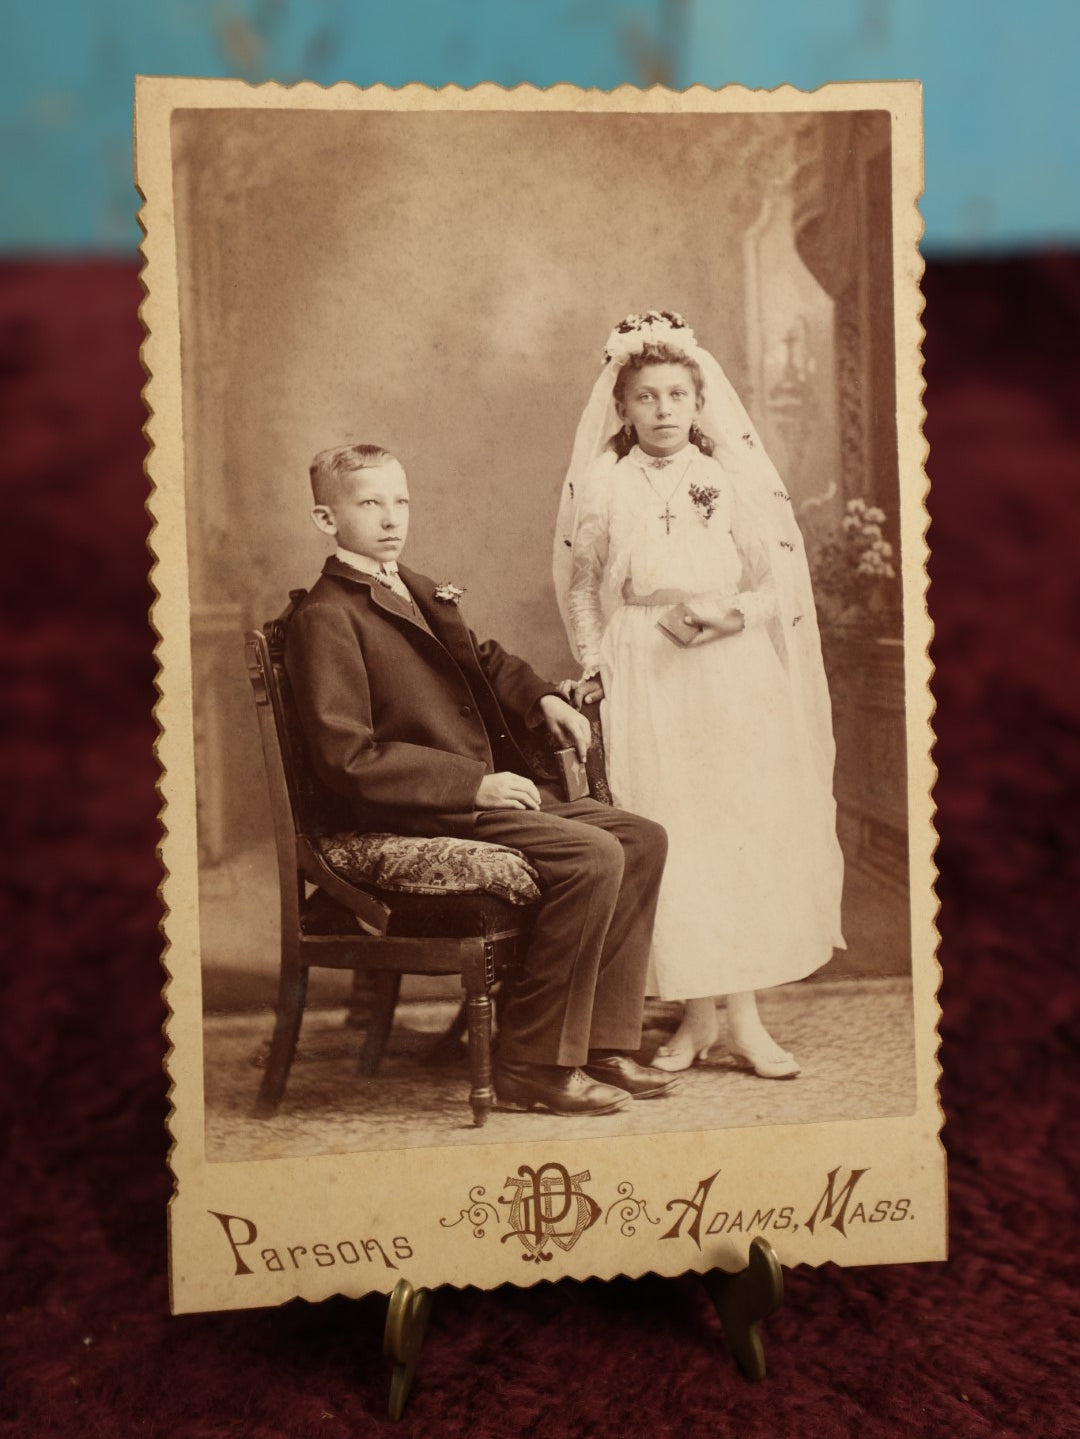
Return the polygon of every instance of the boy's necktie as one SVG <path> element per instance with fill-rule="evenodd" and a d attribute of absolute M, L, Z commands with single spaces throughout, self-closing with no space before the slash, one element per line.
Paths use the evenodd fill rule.
<path fill-rule="evenodd" d="M 382 563 L 378 579 L 389 589 L 412 608 L 414 608 L 414 603 L 411 595 L 404 583 L 401 579 L 395 562 Z"/>
<path fill-rule="evenodd" d="M 431 635 L 432 631 L 425 617 L 400 576 L 395 562 L 382 563 L 377 578 L 381 584 L 388 588 L 407 605 L 415 622 Z"/>

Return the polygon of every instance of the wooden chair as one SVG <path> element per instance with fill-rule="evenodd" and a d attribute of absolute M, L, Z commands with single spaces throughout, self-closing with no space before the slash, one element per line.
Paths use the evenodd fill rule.
<path fill-rule="evenodd" d="M 320 850 L 320 841 L 357 828 L 346 803 L 320 783 L 309 763 L 284 664 L 285 633 L 295 605 L 306 591 L 290 591 L 290 605 L 283 615 L 245 636 L 247 666 L 254 693 L 270 795 L 279 871 L 281 923 L 281 962 L 274 1033 L 254 1112 L 262 1118 L 274 1113 L 281 1101 L 296 1048 L 306 999 L 308 972 L 313 967 L 344 969 L 369 975 L 372 986 L 370 1014 L 358 1062 L 358 1073 L 374 1076 L 391 1030 L 402 974 L 461 975 L 470 1072 L 469 1100 L 476 1126 L 484 1125 L 494 1099 L 491 1068 L 492 989 L 514 960 L 532 919 L 532 909 L 486 893 L 437 895 L 392 893 L 369 884 L 347 881 L 329 865 Z M 593 795 L 609 803 L 596 713 L 592 715 L 595 740 L 588 765 Z"/>

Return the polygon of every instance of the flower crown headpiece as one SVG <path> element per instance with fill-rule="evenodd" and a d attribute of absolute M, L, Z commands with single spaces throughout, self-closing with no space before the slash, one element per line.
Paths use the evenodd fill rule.
<path fill-rule="evenodd" d="M 649 344 L 669 344 L 684 351 L 696 347 L 696 340 L 693 332 L 681 315 L 670 311 L 650 310 L 642 314 L 632 314 L 623 319 L 611 332 L 605 344 L 604 362 L 622 365 L 631 355 L 639 353 Z"/>

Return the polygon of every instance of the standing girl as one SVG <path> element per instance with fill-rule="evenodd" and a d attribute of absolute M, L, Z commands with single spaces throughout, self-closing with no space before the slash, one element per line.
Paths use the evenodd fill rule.
<path fill-rule="evenodd" d="M 625 319 L 608 338 L 603 369 L 579 425 L 560 507 L 555 548 L 555 590 L 584 674 L 572 687 L 576 702 L 601 695 L 609 779 L 616 804 L 662 823 L 669 833 L 669 856 L 654 933 L 654 994 L 685 1003 L 683 1022 L 651 1063 L 666 1070 L 685 1070 L 717 1040 L 716 996 L 727 995 L 728 1043 L 735 1058 L 764 1078 L 792 1078 L 799 1063 L 764 1029 L 755 991 L 799 979 L 819 968 L 839 945 L 842 859 L 836 836 L 831 713 L 805 551 L 789 497 L 721 367 L 676 313 L 652 311 Z"/>

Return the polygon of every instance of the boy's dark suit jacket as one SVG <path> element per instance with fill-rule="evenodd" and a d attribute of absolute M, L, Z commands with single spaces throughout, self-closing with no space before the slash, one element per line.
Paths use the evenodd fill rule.
<path fill-rule="evenodd" d="M 454 603 L 436 600 L 433 580 L 402 566 L 398 572 L 417 602 L 422 620 L 390 589 L 332 556 L 311 591 L 300 602 L 288 626 L 285 660 L 314 768 L 327 786 L 350 801 L 361 827 L 419 834 L 466 833 L 475 822 L 474 797 L 484 774 L 508 769 L 543 783 L 551 780 L 526 753 L 532 749 L 527 731 L 541 721 L 538 700 L 556 687 L 493 641 L 478 643 Z"/>

